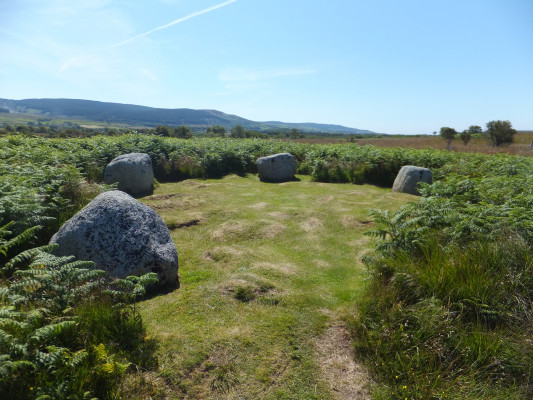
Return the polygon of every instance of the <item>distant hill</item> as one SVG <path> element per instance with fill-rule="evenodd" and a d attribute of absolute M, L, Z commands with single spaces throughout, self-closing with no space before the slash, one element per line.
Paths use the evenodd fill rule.
<path fill-rule="evenodd" d="M 189 126 L 193 131 L 204 130 L 209 126 L 220 125 L 229 130 L 236 125 L 240 125 L 247 129 L 263 132 L 296 129 L 302 133 L 373 134 L 371 131 L 352 128 L 339 125 L 308 123 L 287 123 L 275 121 L 260 122 L 250 120 L 215 110 L 199 110 L 183 108 L 175 109 L 154 108 L 136 105 L 73 99 L 30 99 L 18 100 L 0 99 L 0 108 L 19 113 L 93 121 L 151 127 L 159 125 L 177 126 L 182 125 Z"/>

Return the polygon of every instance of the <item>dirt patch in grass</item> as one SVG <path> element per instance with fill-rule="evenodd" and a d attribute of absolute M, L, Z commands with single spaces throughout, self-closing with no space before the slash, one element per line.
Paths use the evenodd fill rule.
<path fill-rule="evenodd" d="M 313 232 L 322 227 L 322 223 L 319 219 L 315 217 L 312 217 L 307 220 L 301 223 L 300 226 L 303 230 L 309 233 Z"/>
<path fill-rule="evenodd" d="M 319 198 L 317 201 L 322 204 L 330 202 L 334 200 L 334 196 L 330 196 L 332 195 L 328 196 L 327 196 Z"/>
<path fill-rule="evenodd" d="M 371 399 L 368 388 L 370 384 L 370 378 L 366 370 L 359 364 L 355 361 L 352 349 L 350 336 L 346 327 L 340 321 L 335 321 L 317 341 L 316 346 L 318 350 L 318 362 L 321 372 L 322 380 L 330 390 L 334 398 L 338 400 L 350 400 L 354 399 L 369 400 Z"/>
<path fill-rule="evenodd" d="M 341 217 L 341 222 L 343 226 L 348 228 L 351 227 L 363 228 L 368 227 L 374 225 L 373 221 L 369 220 L 361 220 L 355 217 L 351 216 L 346 216 L 346 215 Z"/>
<path fill-rule="evenodd" d="M 331 267 L 330 263 L 324 260 L 319 259 L 315 259 L 317 260 L 314 260 L 317 266 L 324 268 L 329 268 Z"/>
<path fill-rule="evenodd" d="M 220 240 L 233 239 L 245 233 L 250 228 L 247 224 L 240 222 L 233 222 L 229 221 L 220 225 L 218 228 L 211 232 L 211 238 L 215 240 Z"/>
<path fill-rule="evenodd" d="M 261 228 L 259 233 L 260 237 L 271 239 L 277 236 L 285 230 L 286 226 L 279 223 L 271 223 L 273 224 L 268 224 L 264 226 Z"/>
<path fill-rule="evenodd" d="M 265 202 L 259 202 L 259 203 L 249 206 L 251 208 L 256 210 L 260 210 L 265 208 L 268 204 Z"/>

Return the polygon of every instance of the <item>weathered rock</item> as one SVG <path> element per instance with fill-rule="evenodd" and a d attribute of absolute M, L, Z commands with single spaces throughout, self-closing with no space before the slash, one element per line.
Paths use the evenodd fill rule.
<path fill-rule="evenodd" d="M 112 277 L 125 277 L 131 275 L 140 275 L 150 272 L 157 272 L 161 285 L 178 287 L 178 256 L 176 247 L 165 224 L 155 211 L 122 191 L 109 191 L 99 195 L 71 219 L 67 221 L 52 238 L 50 243 L 60 244 L 56 254 L 60 256 L 72 255 L 81 260 L 94 262 L 97 268 L 106 270 Z"/>
<path fill-rule="evenodd" d="M 288 153 L 281 153 L 265 157 L 262 157 L 257 160 L 257 163 L 259 178 L 264 181 L 272 181 L 277 182 L 293 180 L 297 165 L 295 157 Z"/>
<path fill-rule="evenodd" d="M 117 157 L 110 162 L 106 167 L 104 173 L 104 183 L 109 184 L 118 183 L 118 189 L 132 195 L 152 194 L 153 190 L 153 185 L 154 177 L 151 159 L 149 155 L 144 153 L 129 153 Z"/>
<path fill-rule="evenodd" d="M 422 182 L 431 184 L 432 180 L 432 174 L 430 170 L 426 168 L 414 166 L 403 166 L 400 170 L 394 182 L 392 190 L 398 192 L 408 193 L 415 195 L 419 195 L 419 192 L 417 186 L 419 182 Z"/>

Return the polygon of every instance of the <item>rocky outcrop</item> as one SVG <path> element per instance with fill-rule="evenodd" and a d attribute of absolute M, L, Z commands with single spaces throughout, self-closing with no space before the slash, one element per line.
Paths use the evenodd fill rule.
<path fill-rule="evenodd" d="M 178 287 L 178 254 L 170 233 L 164 222 L 155 211 L 122 191 L 109 191 L 99 195 L 71 219 L 67 221 L 52 238 L 50 243 L 60 244 L 56 254 L 60 256 L 74 255 L 78 260 L 93 261 L 97 268 L 106 270 L 112 277 L 125 277 L 131 275 L 140 275 L 150 272 L 158 273 L 160 285 Z"/>
<path fill-rule="evenodd" d="M 400 170 L 394 182 L 392 190 L 398 192 L 407 193 L 415 195 L 419 195 L 418 186 L 417 188 L 419 182 L 422 182 L 430 184 L 432 183 L 432 174 L 430 170 L 426 168 L 414 166 L 403 166 Z"/>
<path fill-rule="evenodd" d="M 129 153 L 117 157 L 110 162 L 106 167 L 104 173 L 104 183 L 109 184 L 118 183 L 118 189 L 134 196 L 149 194 L 153 193 L 153 186 L 154 176 L 151 159 L 149 155 L 144 153 Z"/>
<path fill-rule="evenodd" d="M 294 175 L 297 165 L 295 157 L 288 153 L 281 153 L 273 155 L 259 158 L 257 161 L 258 172 L 260 180 L 264 181 L 277 182 L 288 181 L 294 179 Z"/>

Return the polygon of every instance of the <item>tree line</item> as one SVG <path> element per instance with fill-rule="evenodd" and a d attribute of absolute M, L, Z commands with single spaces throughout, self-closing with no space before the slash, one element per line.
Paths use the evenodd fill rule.
<path fill-rule="evenodd" d="M 470 142 L 473 137 L 480 136 L 484 136 L 493 148 L 502 145 L 511 144 L 517 131 L 513 129 L 510 121 L 494 120 L 496 121 L 489 121 L 486 125 L 486 131 L 483 131 L 481 127 L 476 125 L 472 125 L 467 129 L 459 133 L 454 128 L 448 127 L 442 127 L 440 130 L 440 135 L 448 144 L 448 148 L 449 150 L 454 139 L 458 137 L 462 140 L 465 146 Z"/>
<path fill-rule="evenodd" d="M 19 124 L 20 125 L 5 124 L 0 129 L 0 136 L 17 133 L 28 136 L 41 136 L 55 138 L 89 137 L 97 135 L 116 136 L 126 134 L 137 133 L 167 137 L 172 137 L 188 139 L 194 136 L 205 137 L 257 138 L 269 138 L 278 137 L 295 139 L 304 137 L 304 135 L 297 130 L 274 132 L 267 133 L 246 129 L 240 125 L 236 125 L 228 131 L 224 126 L 216 125 L 208 127 L 205 131 L 192 132 L 190 128 L 186 126 L 171 127 L 164 125 L 159 125 L 154 128 L 109 128 L 105 127 L 99 128 L 89 128 L 74 124 L 66 126 L 54 125 L 38 125 L 31 122 L 25 125 Z"/>

